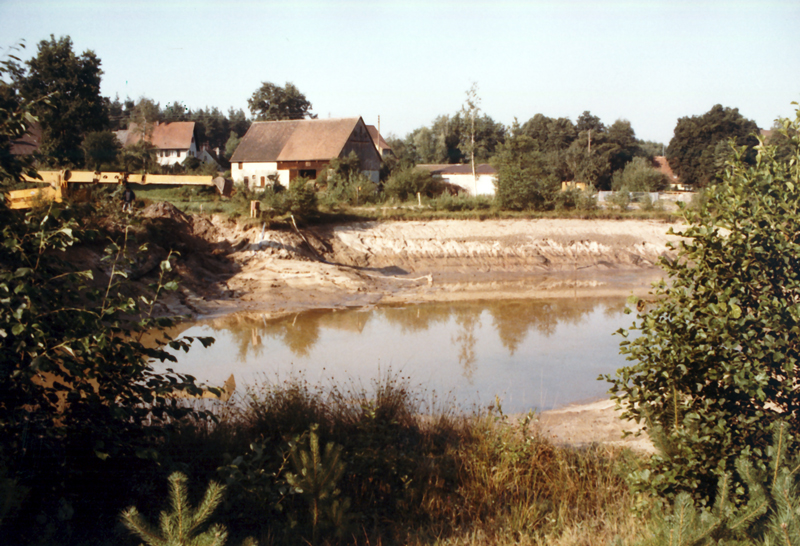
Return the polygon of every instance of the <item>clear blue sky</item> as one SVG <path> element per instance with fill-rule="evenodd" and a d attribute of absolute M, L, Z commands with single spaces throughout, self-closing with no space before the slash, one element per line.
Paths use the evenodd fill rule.
<path fill-rule="evenodd" d="M 224 1 L 0 0 L 0 49 L 26 40 L 25 60 L 34 55 L 39 40 L 70 35 L 77 53 L 92 49 L 103 62 L 103 95 L 137 98 L 144 95 L 163 104 L 179 101 L 190 107 L 247 108 L 247 100 L 263 81 L 294 83 L 307 97 L 320 118 L 362 116 L 368 124 L 376 124 L 380 114 L 382 133 L 401 136 L 441 115 L 458 111 L 472 82 L 477 82 L 483 111 L 499 122 L 525 121 L 537 113 L 574 119 L 587 109 L 608 125 L 620 118 L 630 120 L 638 138 L 668 143 L 679 117 L 704 114 L 716 103 L 735 108 L 767 129 L 776 117 L 793 115 L 792 101 L 800 101 L 800 0 L 701 1 L 607 1 L 392 1 Z"/>

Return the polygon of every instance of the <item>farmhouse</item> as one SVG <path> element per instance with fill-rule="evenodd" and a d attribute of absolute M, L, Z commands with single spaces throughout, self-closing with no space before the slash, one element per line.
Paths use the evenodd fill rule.
<path fill-rule="evenodd" d="M 299 176 L 315 179 L 333 158 L 344 158 L 354 151 L 359 158 L 362 172 L 373 182 L 378 183 L 381 157 L 362 117 L 335 119 L 312 119 L 258 122 L 252 124 L 231 158 L 231 176 L 235 184 L 242 184 L 252 189 L 263 188 L 275 181 L 288 187 L 290 181 Z"/>
<path fill-rule="evenodd" d="M 114 132 L 124 147 L 133 146 L 144 139 L 151 143 L 156 149 L 158 163 L 163 166 L 169 166 L 185 161 L 187 157 L 195 157 L 206 163 L 216 163 L 213 157 L 209 154 L 199 150 L 195 140 L 195 122 L 180 122 L 162 123 L 156 122 L 149 134 L 141 129 L 136 123 L 131 123 L 128 129 Z"/>
<path fill-rule="evenodd" d="M 475 174 L 474 178 L 471 164 L 423 164 L 416 167 L 428 170 L 433 174 L 441 176 L 443 182 L 458 186 L 467 192 L 472 195 L 494 195 L 495 191 L 494 182 L 497 174 L 495 169 L 489 164 L 475 164 Z"/>

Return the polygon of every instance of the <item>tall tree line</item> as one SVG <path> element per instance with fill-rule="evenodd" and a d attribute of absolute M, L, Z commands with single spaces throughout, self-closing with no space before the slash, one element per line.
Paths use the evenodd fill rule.
<path fill-rule="evenodd" d="M 36 54 L 27 62 L 11 61 L 7 70 L 10 82 L 2 85 L 0 101 L 10 104 L 23 99 L 34 105 L 34 112 L 42 127 L 42 137 L 38 165 L 48 167 L 97 167 L 119 152 L 110 131 L 124 129 L 135 123 L 146 130 L 157 122 L 195 121 L 197 143 L 220 149 L 222 157 L 230 157 L 253 119 L 261 121 L 314 118 L 311 102 L 289 81 L 283 87 L 266 81 L 249 98 L 250 119 L 242 109 L 229 109 L 227 114 L 216 107 L 190 109 L 180 100 L 163 106 L 146 97 L 109 99 L 100 95 L 101 61 L 91 49 L 76 55 L 70 37 L 39 41 Z M 523 123 L 506 127 L 483 112 L 463 110 L 437 117 L 430 125 L 417 128 L 404 138 L 387 138 L 397 158 L 386 170 L 428 163 L 492 162 L 502 168 L 509 162 L 536 163 L 544 176 L 563 181 L 575 180 L 588 183 L 598 189 L 610 189 L 623 183 L 623 170 L 637 157 L 636 172 L 643 172 L 652 166 L 652 157 L 665 146 L 637 139 L 630 122 L 619 119 L 609 126 L 586 110 L 574 122 L 565 117 L 551 118 L 539 113 Z M 717 105 L 704 115 L 680 118 L 666 153 L 670 166 L 683 182 L 701 187 L 712 181 L 728 154 L 727 140 L 733 138 L 737 144 L 750 147 L 745 160 L 754 159 L 756 123 L 743 117 L 736 109 Z M 655 184 L 656 178 L 647 173 L 644 187 Z"/>
<path fill-rule="evenodd" d="M 149 98 L 142 97 L 135 101 L 128 97 L 123 101 L 117 96 L 113 100 L 101 95 L 100 84 L 103 73 L 100 60 L 93 51 L 88 50 L 79 55 L 74 52 L 71 38 L 67 36 L 56 39 L 52 34 L 49 39 L 38 42 L 36 54 L 24 63 L 16 56 L 9 59 L 6 80 L 0 86 L 0 101 L 7 106 L 23 100 L 32 105 L 32 113 L 37 119 L 42 130 L 40 147 L 36 157 L 37 165 L 45 167 L 93 168 L 106 163 L 121 150 L 111 131 L 128 128 L 131 123 L 143 124 L 176 121 L 195 121 L 196 141 L 224 151 L 230 140 L 242 137 L 252 123 L 241 109 L 229 109 L 226 114 L 216 107 L 193 110 L 184 107 L 182 102 L 177 101 L 163 108 Z"/>

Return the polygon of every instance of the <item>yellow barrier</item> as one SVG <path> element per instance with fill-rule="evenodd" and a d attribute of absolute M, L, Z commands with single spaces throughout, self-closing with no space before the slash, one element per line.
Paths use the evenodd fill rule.
<path fill-rule="evenodd" d="M 219 178 L 223 185 L 215 184 L 214 176 L 184 175 L 132 174 L 121 172 L 64 171 L 38 171 L 40 178 L 33 178 L 23 174 L 25 182 L 49 184 L 51 188 L 41 188 L 16 190 L 6 193 L 6 202 L 11 209 L 20 209 L 31 208 L 37 200 L 61 202 L 63 197 L 68 191 L 71 184 L 114 184 L 118 185 L 127 182 L 140 185 L 177 185 L 216 186 L 222 194 L 225 190 L 224 179 Z"/>
<path fill-rule="evenodd" d="M 24 209 L 31 208 L 35 205 L 37 201 L 52 201 L 61 202 L 60 192 L 50 186 L 43 188 L 38 188 L 8 191 L 5 195 L 7 206 L 11 209 Z"/>
<path fill-rule="evenodd" d="M 197 185 L 210 186 L 214 185 L 213 176 L 187 175 L 133 174 L 135 173 L 113 172 L 67 171 L 39 171 L 40 179 L 23 176 L 26 181 L 35 183 L 62 184 L 70 183 L 105 184 L 121 184 L 125 182 L 146 185 L 150 184 L 163 185 Z"/>

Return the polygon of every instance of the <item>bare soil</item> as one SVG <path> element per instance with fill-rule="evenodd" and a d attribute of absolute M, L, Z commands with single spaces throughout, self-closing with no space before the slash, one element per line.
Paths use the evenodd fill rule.
<path fill-rule="evenodd" d="M 677 242 L 680 237 L 666 234 L 671 225 L 658 221 L 553 219 L 380 222 L 273 229 L 268 224 L 236 222 L 227 218 L 188 216 L 166 203 L 157 203 L 142 211 L 151 248 L 133 277 L 153 276 L 159 262 L 172 249 L 182 253 L 176 268 L 182 279 L 181 293 L 166 302 L 172 310 L 205 317 L 246 310 L 278 315 L 309 309 L 371 306 L 376 304 L 487 299 L 563 297 L 646 294 L 652 282 L 661 278 L 658 259 L 671 252 L 666 245 Z M 575 444 L 597 442 L 623 443 L 639 449 L 648 449 L 646 437 L 621 439 L 621 429 L 635 430 L 632 424 L 623 425 L 609 400 L 551 411 L 539 416 L 541 430 L 558 441 Z"/>

